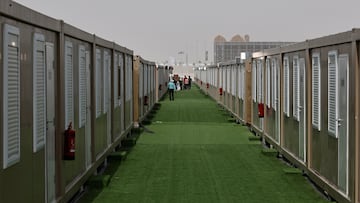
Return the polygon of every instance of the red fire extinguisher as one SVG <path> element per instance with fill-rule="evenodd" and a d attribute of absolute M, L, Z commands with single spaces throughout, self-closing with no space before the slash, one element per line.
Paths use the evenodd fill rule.
<path fill-rule="evenodd" d="M 65 140 L 64 141 L 64 160 L 75 160 L 75 130 L 72 129 L 72 122 L 70 122 L 67 130 L 65 130 L 64 135 Z"/>
<path fill-rule="evenodd" d="M 258 106 L 258 116 L 259 118 L 263 118 L 264 116 L 264 104 L 263 103 L 259 103 Z"/>
<path fill-rule="evenodd" d="M 223 88 L 219 88 L 219 95 L 223 95 Z"/>
<path fill-rule="evenodd" d="M 201 86 L 203 82 L 201 80 L 200 82 Z"/>
<path fill-rule="evenodd" d="M 208 84 L 207 82 L 206 87 L 209 88 L 209 83 Z"/>

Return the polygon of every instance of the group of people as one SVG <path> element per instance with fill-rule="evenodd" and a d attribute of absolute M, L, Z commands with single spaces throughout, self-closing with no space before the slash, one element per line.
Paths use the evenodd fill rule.
<path fill-rule="evenodd" d="M 191 85 L 192 79 L 190 76 L 184 76 L 184 78 L 174 77 L 169 81 L 168 85 L 168 89 L 170 100 L 171 101 L 175 100 L 174 99 L 174 91 L 176 90 L 178 91 L 188 89 L 188 90 L 191 89 Z"/>

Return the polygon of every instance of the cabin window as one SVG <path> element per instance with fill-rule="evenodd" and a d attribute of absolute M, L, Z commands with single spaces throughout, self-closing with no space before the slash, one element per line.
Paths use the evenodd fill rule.
<path fill-rule="evenodd" d="M 33 41 L 33 152 L 36 152 L 43 148 L 45 144 L 46 126 L 46 85 L 45 54 L 45 40 L 44 35 L 39 34 L 35 33 Z"/>
<path fill-rule="evenodd" d="M 316 53 L 312 55 L 312 124 L 319 132 L 321 129 L 321 78 L 320 59 L 320 54 Z"/>
<path fill-rule="evenodd" d="M 289 81 L 289 61 L 288 57 L 284 57 L 283 61 L 284 73 L 284 112 L 287 117 L 290 117 L 290 104 L 289 100 L 290 100 L 289 88 L 290 84 Z"/>
<path fill-rule="evenodd" d="M 69 123 L 74 121 L 74 106 L 73 99 L 74 101 L 73 88 L 73 46 L 71 42 L 67 41 L 65 43 L 65 129 L 68 128 Z M 74 127 L 74 123 L 72 123 L 73 125 Z"/>
<path fill-rule="evenodd" d="M 332 51 L 328 53 L 328 128 L 329 134 L 335 137 L 338 137 L 338 129 L 337 125 L 338 111 L 338 104 L 337 106 L 338 99 L 338 95 L 337 74 L 338 76 L 337 70 L 338 68 L 337 53 L 336 51 Z"/>
<path fill-rule="evenodd" d="M 79 72 L 78 78 L 79 77 L 78 83 L 79 87 L 79 105 L 78 103 L 79 109 L 79 128 L 85 126 L 86 118 L 86 103 L 87 97 L 86 92 L 87 94 L 86 81 L 86 51 L 84 46 L 80 44 L 79 49 L 79 66 L 78 70 Z"/>
<path fill-rule="evenodd" d="M 299 60 L 298 56 L 294 56 L 293 59 L 293 116 L 298 122 L 299 120 L 299 107 L 298 109 L 299 103 L 299 66 Z"/>
<path fill-rule="evenodd" d="M 3 127 L 2 131 L 3 135 L 3 167 L 4 169 L 19 162 L 20 160 L 20 45 L 19 47 L 20 39 L 20 32 L 18 28 L 5 24 L 4 27 L 3 40 L 4 38 L 3 47 L 3 115 Z"/>

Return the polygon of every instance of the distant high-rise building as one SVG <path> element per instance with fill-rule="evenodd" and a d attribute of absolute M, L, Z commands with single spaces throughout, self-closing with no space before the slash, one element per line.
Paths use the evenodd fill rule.
<path fill-rule="evenodd" d="M 244 38 L 239 35 L 235 35 L 230 41 L 226 41 L 226 40 L 223 36 L 219 35 L 214 39 L 214 60 L 215 64 L 220 62 L 224 62 L 232 60 L 234 60 L 238 57 L 240 57 L 242 52 L 244 52 L 246 56 L 246 57 L 250 57 L 253 52 L 257 52 L 266 49 L 278 47 L 283 46 L 290 44 L 292 44 L 295 42 L 250 42 L 250 36 L 245 34 Z"/>

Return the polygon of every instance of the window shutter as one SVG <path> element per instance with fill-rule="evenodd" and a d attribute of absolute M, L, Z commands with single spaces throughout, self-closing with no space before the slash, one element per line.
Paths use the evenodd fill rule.
<path fill-rule="evenodd" d="M 277 95 L 278 97 L 277 92 L 278 91 L 277 82 L 278 82 L 276 77 L 277 73 L 278 67 L 277 59 L 276 58 L 272 60 L 272 106 L 275 112 L 276 110 L 277 112 Z"/>
<path fill-rule="evenodd" d="M 109 102 L 110 87 L 109 81 L 110 79 L 109 70 L 110 72 L 110 56 L 108 52 L 106 51 L 104 51 L 104 58 L 103 75 L 103 88 L 104 86 L 103 93 L 103 113 L 107 113 L 108 112 Z"/>
<path fill-rule="evenodd" d="M 79 85 L 79 105 L 78 103 L 79 109 L 79 128 L 85 126 L 86 118 L 86 95 L 87 91 L 86 86 L 87 83 L 86 78 L 86 60 L 85 53 L 86 51 L 84 46 L 80 45 L 79 48 L 79 69 L 78 67 L 79 75 Z"/>
<path fill-rule="evenodd" d="M 321 129 L 321 113 L 320 115 L 321 109 L 321 86 L 320 88 L 321 80 L 320 58 L 320 54 L 313 54 L 312 57 L 312 123 L 315 128 L 320 131 Z"/>
<path fill-rule="evenodd" d="M 245 83 L 245 68 L 243 65 L 241 68 L 241 82 L 242 80 L 241 85 L 242 83 L 241 88 L 241 97 L 244 101 L 245 99 L 245 88 L 246 90 Z"/>
<path fill-rule="evenodd" d="M 118 93 L 118 87 L 119 89 L 118 84 L 118 55 L 116 54 L 114 54 L 114 66 L 113 81 L 114 79 L 113 83 L 114 89 L 113 88 L 114 93 L 113 91 L 114 97 L 114 108 L 118 107 L 119 106 L 118 101 L 119 96 Z"/>
<path fill-rule="evenodd" d="M 45 82 L 46 82 L 45 59 L 45 39 L 43 35 L 39 34 L 34 34 L 33 45 L 33 152 L 36 152 L 43 148 L 45 144 L 46 126 L 46 96 L 45 98 L 46 91 L 46 87 Z"/>
<path fill-rule="evenodd" d="M 299 60 L 297 56 L 294 56 L 293 61 L 293 116 L 298 122 L 299 120 L 299 107 L 298 109 L 299 103 L 299 63 L 298 59 Z"/>
<path fill-rule="evenodd" d="M 71 42 L 67 41 L 65 43 L 65 128 L 67 128 L 69 124 L 69 123 L 74 121 L 74 117 L 73 90 L 73 46 Z M 73 122 L 73 126 L 75 126 L 74 124 Z"/>
<path fill-rule="evenodd" d="M 3 41 L 3 96 L 3 157 L 3 167 L 4 169 L 20 161 L 20 50 L 19 46 L 20 40 L 20 32 L 18 28 L 5 24 L 4 26 Z"/>
<path fill-rule="evenodd" d="M 98 118 L 101 114 L 101 91 L 102 87 L 101 76 L 101 51 L 100 49 L 96 49 L 96 82 L 95 80 L 96 88 L 96 118 Z"/>
<path fill-rule="evenodd" d="M 337 61 L 337 53 L 336 51 L 332 51 L 328 53 L 328 130 L 330 134 L 336 137 L 338 137 L 338 133 L 337 122 L 338 114 L 337 107 L 338 97 L 337 74 L 338 76 L 337 69 L 338 64 Z"/>
<path fill-rule="evenodd" d="M 232 81 L 231 79 L 232 85 L 232 95 L 235 96 L 236 94 L 236 80 L 237 82 L 236 77 L 236 72 L 238 68 L 235 66 L 234 66 L 232 70 Z"/>
<path fill-rule="evenodd" d="M 238 82 L 239 80 L 238 87 L 238 98 L 242 99 L 242 87 L 243 89 L 242 82 L 242 68 L 241 66 L 239 70 L 238 68 Z"/>
<path fill-rule="evenodd" d="M 270 59 L 268 57 L 266 60 L 266 103 L 267 107 L 271 107 L 270 101 L 271 87 L 271 82 L 270 78 L 271 74 Z"/>
<path fill-rule="evenodd" d="M 120 70 L 119 78 L 118 78 L 120 82 L 120 89 L 119 93 L 120 97 L 119 101 L 119 105 L 121 105 L 121 102 L 124 97 L 123 84 L 124 86 L 123 79 L 124 70 L 123 67 L 123 55 L 121 54 L 119 54 L 119 70 L 120 68 L 119 72 Z"/>
<path fill-rule="evenodd" d="M 257 96 L 257 90 L 256 83 L 257 85 L 256 79 L 257 77 L 256 74 L 257 76 L 256 72 L 257 74 L 256 70 L 257 70 L 256 66 L 257 64 L 255 63 L 258 63 L 254 60 L 253 59 L 252 66 L 252 97 L 254 102 L 258 101 L 256 100 Z"/>
<path fill-rule="evenodd" d="M 283 64 L 284 68 L 284 112 L 287 117 L 291 116 L 290 115 L 290 110 L 289 99 L 290 101 L 289 90 L 290 85 L 289 82 L 289 61 L 288 57 L 285 57 L 284 60 Z"/>
<path fill-rule="evenodd" d="M 263 97 L 263 64 L 261 60 L 259 60 L 257 66 L 258 72 L 257 76 L 257 80 L 258 84 L 257 85 L 258 89 L 257 93 L 258 91 L 258 103 L 263 103 L 264 98 Z"/>

